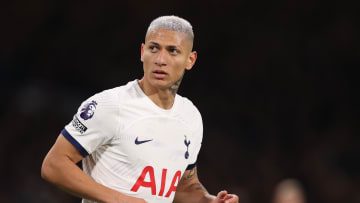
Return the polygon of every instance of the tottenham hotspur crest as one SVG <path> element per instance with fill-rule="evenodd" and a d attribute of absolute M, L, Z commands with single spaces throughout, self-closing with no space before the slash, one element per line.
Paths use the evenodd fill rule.
<path fill-rule="evenodd" d="M 191 142 L 189 139 L 188 141 L 186 135 L 184 135 L 185 137 L 184 144 L 186 145 L 187 149 L 187 151 L 185 153 L 185 159 L 188 159 L 189 158 L 189 154 L 188 150 L 190 149 L 188 149 Z"/>
<path fill-rule="evenodd" d="M 96 108 L 97 102 L 93 100 L 94 101 L 92 101 L 84 106 L 81 110 L 81 112 L 80 117 L 85 120 L 91 119 L 93 116 L 95 112 Z"/>

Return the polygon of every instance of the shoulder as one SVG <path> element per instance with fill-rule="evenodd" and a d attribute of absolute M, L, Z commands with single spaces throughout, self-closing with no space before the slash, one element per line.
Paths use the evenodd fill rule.
<path fill-rule="evenodd" d="M 111 115 L 115 116 L 118 115 L 119 110 L 121 107 L 121 103 L 131 98 L 131 88 L 133 82 L 130 82 L 125 85 L 116 87 L 109 89 L 107 89 L 97 93 L 83 101 L 79 109 L 81 118 L 85 120 L 91 119 L 94 113 L 95 115 L 95 111 L 98 116 L 107 116 Z"/>
<path fill-rule="evenodd" d="M 137 81 L 131 81 L 127 83 L 127 84 L 109 89 L 104 90 L 98 93 L 89 98 L 92 98 L 100 100 L 109 105 L 114 104 L 119 105 L 122 101 L 126 101 L 126 100 L 131 98 L 134 94 L 135 90 L 135 82 Z"/>
<path fill-rule="evenodd" d="M 193 102 L 189 99 L 186 97 L 182 97 L 184 96 L 177 95 L 178 99 L 179 99 L 180 113 L 181 113 L 183 117 L 188 118 L 185 120 L 190 120 L 191 122 L 201 124 L 202 126 L 202 117 L 200 112 Z"/>
<path fill-rule="evenodd" d="M 179 95 L 179 103 L 178 113 L 180 116 L 180 118 L 186 125 L 191 131 L 191 138 L 193 141 L 193 143 L 198 143 L 193 146 L 201 146 L 201 144 L 203 136 L 203 123 L 201 113 L 191 100 L 185 97 L 183 97 Z"/>
<path fill-rule="evenodd" d="M 189 111 L 198 116 L 201 116 L 200 112 L 196 106 L 189 98 L 181 96 L 182 95 L 177 95 L 183 107 L 184 108 Z"/>

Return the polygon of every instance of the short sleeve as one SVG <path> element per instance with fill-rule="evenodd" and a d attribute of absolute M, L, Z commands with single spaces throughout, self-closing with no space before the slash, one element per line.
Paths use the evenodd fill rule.
<path fill-rule="evenodd" d="M 82 103 L 77 112 L 73 117 L 72 121 L 63 129 L 61 133 L 68 141 L 74 145 L 84 157 L 93 152 L 100 146 L 108 144 L 112 139 L 116 135 L 119 123 L 117 118 L 118 114 L 118 106 L 115 97 L 108 91 L 106 91 L 95 95 L 91 97 Z"/>
<path fill-rule="evenodd" d="M 200 113 L 197 111 L 195 118 L 197 118 L 194 123 L 196 123 L 197 124 L 192 137 L 193 137 L 193 143 L 190 143 L 191 149 L 190 147 L 191 153 L 189 157 L 189 163 L 186 169 L 186 170 L 190 170 L 196 166 L 197 162 L 197 158 L 199 154 L 201 148 L 203 136 L 203 128 L 202 119 Z"/>

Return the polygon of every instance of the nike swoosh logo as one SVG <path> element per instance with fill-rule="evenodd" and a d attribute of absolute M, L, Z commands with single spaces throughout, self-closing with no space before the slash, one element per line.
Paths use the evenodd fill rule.
<path fill-rule="evenodd" d="M 135 144 L 137 145 L 145 143 L 153 140 L 154 139 L 148 140 L 144 140 L 140 141 L 139 142 L 138 137 L 136 137 Z"/>

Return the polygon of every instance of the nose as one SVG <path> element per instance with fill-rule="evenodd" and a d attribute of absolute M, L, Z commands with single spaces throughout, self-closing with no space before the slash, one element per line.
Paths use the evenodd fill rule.
<path fill-rule="evenodd" d="M 166 57 L 166 51 L 164 50 L 162 50 L 158 52 L 158 54 L 155 59 L 155 64 L 159 66 L 166 66 L 166 59 L 167 55 Z"/>

